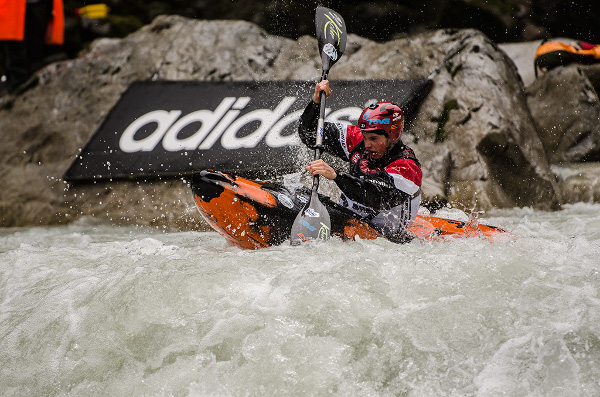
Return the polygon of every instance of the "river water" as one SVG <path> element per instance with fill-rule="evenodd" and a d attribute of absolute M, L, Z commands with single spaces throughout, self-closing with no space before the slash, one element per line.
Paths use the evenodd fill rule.
<path fill-rule="evenodd" d="M 511 230 L 516 238 L 494 242 L 475 239 L 396 245 L 384 240 L 312 244 L 296 247 L 285 245 L 257 251 L 244 251 L 231 246 L 213 232 L 169 232 L 131 226 L 113 226 L 89 217 L 66 226 L 0 229 L 0 392 L 4 396 L 274 396 L 600 396 L 600 204 L 575 204 L 553 213 L 524 209 L 497 210 L 481 215 L 486 222 Z"/>

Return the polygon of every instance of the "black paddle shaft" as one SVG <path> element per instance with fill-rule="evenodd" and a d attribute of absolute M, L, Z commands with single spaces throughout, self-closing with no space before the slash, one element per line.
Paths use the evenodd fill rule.
<path fill-rule="evenodd" d="M 323 90 L 320 93 L 320 113 L 317 126 L 317 130 L 315 150 L 315 154 L 314 159 L 317 160 L 321 158 L 323 146 L 324 122 L 326 107 L 325 103 L 326 101 L 326 94 Z M 318 190 L 319 184 L 319 174 L 313 175 L 313 184 L 312 191 L 315 192 Z M 328 72 L 327 70 L 323 70 L 321 81 L 326 80 Z"/>

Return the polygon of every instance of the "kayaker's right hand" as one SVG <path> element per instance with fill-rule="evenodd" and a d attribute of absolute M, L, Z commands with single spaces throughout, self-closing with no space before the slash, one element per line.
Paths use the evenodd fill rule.
<path fill-rule="evenodd" d="M 314 103 L 319 104 L 320 102 L 320 92 L 324 90 L 326 97 L 330 96 L 332 92 L 331 88 L 330 88 L 328 80 L 323 80 L 315 85 L 315 92 L 312 99 Z"/>

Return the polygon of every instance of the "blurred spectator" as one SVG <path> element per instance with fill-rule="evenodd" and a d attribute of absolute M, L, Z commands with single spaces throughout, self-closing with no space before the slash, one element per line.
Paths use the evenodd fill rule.
<path fill-rule="evenodd" d="M 64 41 L 64 17 L 62 0 L 0 0 L 0 46 L 4 60 L 7 89 L 12 92 L 29 79 L 30 76 L 43 66 L 44 56 L 44 44 L 62 45 Z"/>

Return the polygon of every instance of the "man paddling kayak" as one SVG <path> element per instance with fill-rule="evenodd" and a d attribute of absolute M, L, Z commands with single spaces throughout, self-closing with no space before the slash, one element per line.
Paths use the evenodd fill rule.
<path fill-rule="evenodd" d="M 421 199 L 421 180 L 422 174 L 419 163 L 412 149 L 402 143 L 401 138 L 404 125 L 404 114 L 399 106 L 391 102 L 379 102 L 364 109 L 356 125 L 324 122 L 323 150 L 351 163 L 348 172 L 338 171 L 321 159 L 313 161 L 305 168 L 314 176 L 318 174 L 335 182 L 342 192 L 339 203 L 364 219 L 388 239 L 401 243 L 407 239 L 406 231 L 416 217 Z M 327 79 L 316 84 L 312 100 L 307 106 L 300 118 L 299 135 L 304 144 L 311 148 L 315 147 L 316 138 L 315 134 L 319 113 L 320 93 L 324 90 L 326 97 L 330 96 L 332 92 Z"/>

